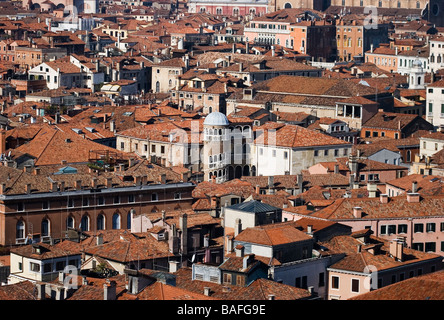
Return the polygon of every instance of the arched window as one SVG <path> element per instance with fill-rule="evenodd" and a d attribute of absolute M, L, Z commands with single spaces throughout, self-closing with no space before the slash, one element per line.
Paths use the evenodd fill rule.
<path fill-rule="evenodd" d="M 285 3 L 284 8 L 284 9 L 288 9 L 292 8 L 292 7 L 291 3 L 287 3 L 289 2 Z"/>
<path fill-rule="evenodd" d="M 86 215 L 84 215 L 81 220 L 80 225 L 81 232 L 82 231 L 89 231 L 90 226 L 89 225 L 89 217 Z"/>
<path fill-rule="evenodd" d="M 74 228 L 75 222 L 73 217 L 71 216 L 69 216 L 66 220 L 66 226 L 67 230 L 69 228 Z"/>
<path fill-rule="evenodd" d="M 397 8 L 401 8 L 401 3 L 399 0 L 397 3 Z"/>
<path fill-rule="evenodd" d="M 158 80 L 156 83 L 156 91 L 157 93 L 160 92 L 160 83 Z"/>
<path fill-rule="evenodd" d="M 105 228 L 105 218 L 103 214 L 99 214 L 97 218 L 97 230 L 104 230 Z"/>
<path fill-rule="evenodd" d="M 418 0 L 416 3 L 416 8 L 419 9 L 420 9 L 420 3 Z"/>
<path fill-rule="evenodd" d="M 41 223 L 41 236 L 49 236 L 50 234 L 50 224 L 48 219 L 44 218 Z"/>
<path fill-rule="evenodd" d="M 121 219 L 120 214 L 116 213 L 115 213 L 112 218 L 112 228 L 115 229 L 120 229 L 121 227 Z"/>
<path fill-rule="evenodd" d="M 406 162 L 411 162 L 411 151 L 409 150 L 407 150 L 406 157 Z"/>
<path fill-rule="evenodd" d="M 132 213 L 133 215 L 134 209 L 132 209 L 128 212 L 127 217 L 127 229 L 131 229 Z"/>
<path fill-rule="evenodd" d="M 25 224 L 23 220 L 21 220 L 17 222 L 16 229 L 16 238 L 19 239 L 24 239 L 25 237 Z"/>
<path fill-rule="evenodd" d="M 382 7 L 382 1 L 381 0 L 378 2 L 378 6 L 381 7 Z"/>

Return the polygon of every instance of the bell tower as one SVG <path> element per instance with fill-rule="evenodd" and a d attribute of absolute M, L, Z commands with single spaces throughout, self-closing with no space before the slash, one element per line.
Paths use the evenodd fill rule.
<path fill-rule="evenodd" d="M 429 22 L 433 24 L 437 27 L 444 27 L 444 0 L 429 0 L 429 2 L 426 8 L 423 12 L 423 17 L 425 17 Z"/>

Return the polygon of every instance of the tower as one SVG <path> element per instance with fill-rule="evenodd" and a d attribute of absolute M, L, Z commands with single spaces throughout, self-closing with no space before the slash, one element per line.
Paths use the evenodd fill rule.
<path fill-rule="evenodd" d="M 429 22 L 435 25 L 435 27 L 444 27 L 444 0 L 429 0 L 429 2 L 426 7 L 423 11 L 422 14 L 423 18 L 427 19 Z"/>
<path fill-rule="evenodd" d="M 219 183 L 226 181 L 228 178 L 227 166 L 231 158 L 230 141 L 231 143 L 229 124 L 227 117 L 223 113 L 217 112 L 211 112 L 205 119 L 203 124 L 204 128 L 204 138 L 203 155 L 202 159 L 204 175 L 204 180 L 209 181 L 214 180 Z"/>
<path fill-rule="evenodd" d="M 415 61 L 413 62 L 411 70 L 409 76 L 409 89 L 424 89 L 425 87 L 425 73 L 423 68 L 422 63 L 419 59 L 415 59 Z"/>

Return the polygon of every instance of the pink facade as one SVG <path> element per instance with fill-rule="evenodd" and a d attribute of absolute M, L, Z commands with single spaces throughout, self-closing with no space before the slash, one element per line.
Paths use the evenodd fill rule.
<path fill-rule="evenodd" d="M 257 20 L 258 21 L 252 20 L 244 29 L 244 37 L 247 41 L 255 43 L 264 43 L 270 45 L 279 45 L 290 48 L 292 45 L 290 30 L 290 23 L 286 22 L 265 21 Z"/>
<path fill-rule="evenodd" d="M 267 5 L 248 4 L 230 3 L 225 4 L 213 3 L 196 3 L 196 12 L 205 12 L 209 14 L 221 16 L 245 16 L 249 15 L 253 13 L 257 15 L 262 15 L 267 13 Z"/>

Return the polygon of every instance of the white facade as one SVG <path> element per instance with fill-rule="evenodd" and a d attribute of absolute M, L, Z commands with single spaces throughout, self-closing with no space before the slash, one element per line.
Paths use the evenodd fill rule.
<path fill-rule="evenodd" d="M 427 96 L 426 101 L 426 120 L 434 125 L 438 129 L 444 126 L 444 81 L 441 87 L 435 84 L 431 87 L 427 87 L 426 92 Z"/>
<path fill-rule="evenodd" d="M 423 157 L 431 157 L 437 152 L 443 149 L 444 147 L 444 141 L 442 140 L 420 137 L 420 156 Z"/>
<path fill-rule="evenodd" d="M 429 65 L 430 71 L 434 72 L 439 69 L 443 69 L 444 67 L 444 40 L 433 39 L 435 40 L 429 40 L 429 46 L 430 50 L 429 57 Z"/>

